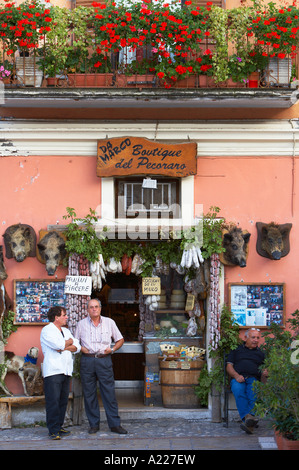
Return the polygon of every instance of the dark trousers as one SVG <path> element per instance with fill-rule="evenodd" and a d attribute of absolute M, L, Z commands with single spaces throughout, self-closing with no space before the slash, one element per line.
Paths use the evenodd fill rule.
<path fill-rule="evenodd" d="M 110 428 L 120 426 L 120 419 L 118 415 L 118 406 L 115 394 L 115 387 L 113 370 L 111 356 L 99 358 L 90 357 L 82 355 L 81 360 L 80 373 L 83 391 L 84 399 L 85 412 L 91 427 L 95 427 L 99 426 L 100 420 L 100 412 L 97 391 L 97 380 L 99 383 L 99 388 L 104 408 L 106 413 L 108 425 Z"/>
<path fill-rule="evenodd" d="M 67 407 L 69 394 L 70 384 L 70 377 L 63 374 L 56 374 L 58 375 L 49 376 L 44 378 L 44 391 L 46 403 L 46 422 L 49 434 L 54 434 L 58 433 L 63 425 L 64 420 Z"/>

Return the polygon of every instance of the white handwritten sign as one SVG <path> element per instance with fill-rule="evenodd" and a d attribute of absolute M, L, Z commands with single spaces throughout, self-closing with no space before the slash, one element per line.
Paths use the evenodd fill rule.
<path fill-rule="evenodd" d="M 66 276 L 65 281 L 65 288 L 64 292 L 65 294 L 86 295 L 91 295 L 92 289 L 92 278 L 89 276 Z"/>
<path fill-rule="evenodd" d="M 161 279 L 158 277 L 147 277 L 142 279 L 142 294 L 145 295 L 160 295 L 161 291 Z"/>

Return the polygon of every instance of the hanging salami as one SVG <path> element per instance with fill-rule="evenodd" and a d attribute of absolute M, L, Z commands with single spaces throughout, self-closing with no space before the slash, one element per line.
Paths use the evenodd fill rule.
<path fill-rule="evenodd" d="M 210 320 L 209 324 L 210 342 L 210 346 L 212 350 L 217 350 L 220 338 L 220 313 L 221 315 L 220 302 L 219 277 L 220 271 L 220 260 L 218 254 L 212 254 L 211 258 L 210 277 L 210 295 L 209 302 Z"/>

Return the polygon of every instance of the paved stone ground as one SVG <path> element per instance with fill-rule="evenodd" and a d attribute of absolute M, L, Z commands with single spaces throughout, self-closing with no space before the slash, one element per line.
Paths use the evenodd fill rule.
<path fill-rule="evenodd" d="M 70 436 L 65 437 L 59 441 L 50 441 L 46 427 L 38 426 L 0 430 L 0 450 L 101 450 L 103 459 L 121 454 L 125 451 L 133 455 L 137 451 L 143 450 L 142 456 L 146 459 L 157 451 L 165 451 L 166 455 L 180 451 L 215 450 L 277 450 L 270 421 L 262 420 L 253 435 L 248 435 L 241 430 L 239 422 L 230 422 L 228 429 L 221 423 L 212 423 L 207 420 L 171 419 L 145 419 L 141 420 L 126 421 L 121 424 L 128 430 L 128 435 L 120 435 L 110 432 L 106 422 L 102 423 L 99 433 L 92 435 L 88 435 L 88 425 L 74 426 L 68 428 L 71 432 Z M 146 460 L 141 463 L 154 463 Z"/>

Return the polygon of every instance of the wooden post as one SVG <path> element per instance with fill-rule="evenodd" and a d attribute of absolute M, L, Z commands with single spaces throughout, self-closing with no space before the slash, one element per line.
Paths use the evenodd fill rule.
<path fill-rule="evenodd" d="M 72 384 L 73 394 L 73 425 L 80 425 L 82 424 L 83 402 L 83 396 L 82 385 L 80 379 L 76 378 L 73 378 Z"/>
<path fill-rule="evenodd" d="M 211 418 L 212 422 L 218 423 L 221 422 L 221 393 L 216 389 L 215 385 L 212 385 L 211 397 L 212 403 L 212 414 Z M 214 367 L 215 358 L 212 361 L 212 367 Z"/>
<path fill-rule="evenodd" d="M 12 421 L 11 408 L 11 404 L 9 403 L 0 403 L 0 429 L 11 429 L 12 427 Z"/>

